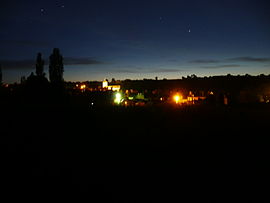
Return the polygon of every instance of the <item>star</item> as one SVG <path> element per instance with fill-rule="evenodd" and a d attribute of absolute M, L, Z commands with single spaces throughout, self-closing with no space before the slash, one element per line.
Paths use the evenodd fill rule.
<path fill-rule="evenodd" d="M 40 9 L 41 15 L 44 15 L 45 13 L 45 9 L 43 8 Z"/>

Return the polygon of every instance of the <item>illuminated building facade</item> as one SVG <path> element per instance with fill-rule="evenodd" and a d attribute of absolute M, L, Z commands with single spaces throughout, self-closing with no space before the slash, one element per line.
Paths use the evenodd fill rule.
<path fill-rule="evenodd" d="M 105 79 L 102 83 L 102 88 L 108 88 L 108 81 Z"/>
<path fill-rule="evenodd" d="M 113 91 L 120 91 L 121 87 L 120 85 L 110 85 L 108 84 L 108 80 L 105 79 L 102 83 L 102 88 L 105 89 Z"/>

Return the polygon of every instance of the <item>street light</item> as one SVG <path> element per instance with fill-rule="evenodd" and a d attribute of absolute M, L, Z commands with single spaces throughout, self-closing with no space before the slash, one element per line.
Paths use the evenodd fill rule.
<path fill-rule="evenodd" d="M 85 90 L 86 86 L 86 84 L 85 86 L 84 84 L 80 86 L 81 91 L 82 90 Z"/>
<path fill-rule="evenodd" d="M 175 94 L 173 98 L 175 102 L 177 104 L 181 103 L 182 97 L 181 95 L 177 94 L 176 95 Z"/>
<path fill-rule="evenodd" d="M 120 104 L 122 99 L 122 97 L 121 92 L 120 94 L 119 92 L 115 94 L 115 98 L 114 101 L 116 104 Z"/>
<path fill-rule="evenodd" d="M 178 104 L 180 100 L 180 96 L 179 95 L 175 95 L 174 98 L 176 104 Z"/>
<path fill-rule="evenodd" d="M 83 92 L 85 92 L 86 88 L 86 85 L 84 84 L 80 86 L 80 90 Z"/>

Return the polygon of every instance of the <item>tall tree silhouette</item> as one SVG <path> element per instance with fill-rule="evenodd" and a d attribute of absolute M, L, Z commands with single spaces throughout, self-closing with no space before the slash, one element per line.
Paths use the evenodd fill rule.
<path fill-rule="evenodd" d="M 36 65 L 36 75 L 39 76 L 45 76 L 44 71 L 44 60 L 42 58 L 42 54 L 40 53 L 37 54 Z"/>
<path fill-rule="evenodd" d="M 2 83 L 2 68 L 0 63 L 0 86 Z"/>
<path fill-rule="evenodd" d="M 53 52 L 50 57 L 49 70 L 49 77 L 51 82 L 54 83 L 59 83 L 63 82 L 63 74 L 64 70 L 63 63 L 63 58 L 61 54 L 60 55 L 60 50 L 58 48 L 54 48 L 53 51 Z"/>

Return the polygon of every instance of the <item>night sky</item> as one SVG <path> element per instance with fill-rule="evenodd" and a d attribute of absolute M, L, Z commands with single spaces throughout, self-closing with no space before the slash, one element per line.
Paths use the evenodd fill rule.
<path fill-rule="evenodd" d="M 105 78 L 126 79 L 134 79 L 153 78 L 157 76 L 161 79 L 166 78 L 170 79 L 195 74 L 199 76 L 204 76 L 234 74 L 270 74 L 270 0 L 138 0 L 64 0 L 60 1 L 46 0 L 1 0 L 0 13 L 0 62 L 2 66 L 3 82 L 19 82 L 21 76 L 28 76 L 31 72 L 35 72 L 35 61 L 37 53 L 41 52 L 47 64 L 45 70 L 48 78 L 48 59 L 54 47 L 59 48 L 64 58 L 64 80 L 69 81 L 101 80 Z"/>

